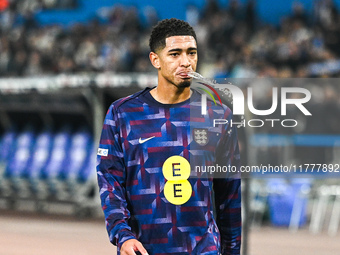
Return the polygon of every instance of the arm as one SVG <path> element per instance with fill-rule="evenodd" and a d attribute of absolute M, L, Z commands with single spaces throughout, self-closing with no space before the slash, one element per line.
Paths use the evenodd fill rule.
<path fill-rule="evenodd" d="M 127 207 L 125 180 L 126 175 L 125 170 L 124 156 L 120 141 L 120 137 L 118 116 L 112 104 L 107 113 L 104 123 L 101 136 L 97 159 L 98 161 L 97 170 L 98 182 L 102 207 L 106 221 L 106 227 L 109 235 L 110 241 L 120 249 L 124 242 L 130 239 L 136 239 L 136 236 L 132 232 L 130 227 L 127 222 L 130 217 L 130 213 Z"/>
<path fill-rule="evenodd" d="M 236 254 L 240 255 L 241 237 L 241 181 L 239 173 L 234 173 L 230 174 L 224 173 L 224 176 L 220 175 L 215 177 L 214 182 L 215 203 L 216 211 L 217 223 L 221 236 L 221 247 L 223 255 Z M 221 140 L 216 149 L 216 163 L 222 166 L 234 166 L 239 171 L 240 167 L 240 158 L 238 145 L 237 132 L 236 126 L 231 127 L 228 123 L 223 131 Z M 225 119 L 231 120 L 232 116 L 231 112 L 227 111 Z"/>

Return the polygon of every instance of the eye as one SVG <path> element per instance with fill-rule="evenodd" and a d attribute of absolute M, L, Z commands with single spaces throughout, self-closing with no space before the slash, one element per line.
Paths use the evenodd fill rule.
<path fill-rule="evenodd" d="M 171 56 L 175 57 L 179 55 L 179 53 L 170 53 L 170 57 Z"/>
<path fill-rule="evenodd" d="M 188 54 L 192 55 L 196 55 L 198 53 L 195 51 L 193 51 Z"/>

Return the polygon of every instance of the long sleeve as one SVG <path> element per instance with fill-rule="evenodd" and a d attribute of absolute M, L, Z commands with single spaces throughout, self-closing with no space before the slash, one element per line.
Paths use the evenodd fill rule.
<path fill-rule="evenodd" d="M 222 133 L 222 138 L 216 149 L 216 163 L 222 166 L 232 166 L 233 172 L 226 173 L 215 176 L 214 181 L 215 205 L 216 211 L 217 223 L 221 236 L 221 247 L 223 255 L 236 254 L 240 255 L 241 237 L 241 182 L 239 170 L 240 170 L 240 157 L 238 143 L 236 126 L 231 127 L 230 123 L 232 118 L 232 113 L 228 109 L 225 118 L 228 119 L 228 124 Z"/>
<path fill-rule="evenodd" d="M 121 145 L 120 138 L 118 114 L 115 110 L 112 104 L 107 113 L 104 123 L 101 136 L 97 159 L 97 169 L 98 183 L 100 191 L 101 204 L 104 212 L 106 222 L 106 226 L 109 236 L 111 242 L 120 248 L 123 242 L 132 238 L 136 238 L 127 222 L 130 217 L 130 213 L 128 209 L 127 210 L 128 204 L 126 197 L 126 192 L 125 183 L 126 175 L 123 150 Z"/>

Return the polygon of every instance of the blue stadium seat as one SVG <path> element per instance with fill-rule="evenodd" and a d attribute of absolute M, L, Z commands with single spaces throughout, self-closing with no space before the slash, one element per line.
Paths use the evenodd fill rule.
<path fill-rule="evenodd" d="M 80 171 L 79 172 L 78 179 L 79 183 L 85 183 L 95 176 L 96 174 L 96 150 L 92 142 L 92 149 L 91 149 L 87 158 L 87 161 L 84 168 Z"/>
<path fill-rule="evenodd" d="M 63 129 L 54 136 L 53 143 L 51 151 L 51 156 L 48 161 L 45 169 L 43 169 L 42 174 L 42 178 L 44 179 L 55 178 L 59 175 L 66 159 L 66 156 L 69 149 L 69 144 L 71 135 L 69 130 L 70 129 L 67 128 Z"/>
<path fill-rule="evenodd" d="M 30 163 L 32 156 L 32 151 L 35 141 L 35 135 L 31 127 L 27 127 L 23 132 L 18 135 L 16 140 L 14 144 L 14 151 L 9 157 L 8 163 L 5 172 L 5 177 L 10 179 L 13 188 L 13 192 L 19 192 L 18 196 L 19 195 L 25 196 L 27 191 L 24 186 L 24 183 L 22 182 L 22 178 L 24 171 Z"/>
<path fill-rule="evenodd" d="M 7 196 L 11 194 L 11 186 L 7 178 L 5 180 L 5 170 L 7 166 L 9 157 L 13 154 L 15 140 L 17 135 L 14 129 L 8 129 L 3 135 L 1 139 L 0 148 L 0 191 L 1 195 Z"/>
<path fill-rule="evenodd" d="M 23 173 L 23 176 L 29 181 L 30 185 L 32 191 L 37 192 L 38 192 L 39 188 L 39 181 L 42 171 L 46 166 L 47 162 L 51 155 L 50 152 L 51 152 L 52 144 L 53 137 L 50 131 L 46 130 L 38 135 L 37 136 L 35 145 L 32 152 L 32 159 L 30 163 Z"/>
<path fill-rule="evenodd" d="M 0 145 L 0 162 L 6 162 L 11 154 L 13 153 L 15 139 L 16 137 L 16 133 L 14 129 L 9 129 L 3 134 Z"/>
<path fill-rule="evenodd" d="M 50 131 L 45 131 L 37 135 L 35 145 L 32 151 L 32 158 L 31 163 L 26 169 L 24 173 L 24 176 L 31 179 L 38 179 L 40 175 L 40 173 L 45 166 L 49 157 L 50 157 L 50 153 L 52 142 L 52 138 L 53 138 Z"/>
<path fill-rule="evenodd" d="M 290 221 L 291 214 L 293 206 L 293 197 L 294 195 L 290 186 L 285 180 L 273 178 L 268 180 L 268 188 L 269 194 L 268 199 L 268 203 L 270 211 L 270 215 L 271 221 L 274 226 L 288 226 Z"/>
<path fill-rule="evenodd" d="M 308 196 L 303 195 L 304 190 L 310 187 L 311 183 L 308 179 L 295 179 L 290 183 L 289 183 L 283 179 L 278 179 L 274 178 L 268 180 L 268 188 L 269 194 L 268 199 L 268 203 L 270 210 L 270 215 L 272 224 L 276 226 L 288 226 L 293 223 L 294 227 L 296 228 L 305 224 L 307 219 L 306 218 L 306 209 L 308 200 Z M 294 210 L 294 214 L 292 214 Z"/>
<path fill-rule="evenodd" d="M 35 141 L 34 138 L 34 134 L 31 128 L 26 128 L 23 132 L 19 134 L 17 138 L 14 146 L 15 150 L 13 154 L 9 156 L 9 161 L 6 170 L 6 176 L 11 177 L 20 177 L 27 166 L 31 158 L 31 154 L 33 146 Z"/>
<path fill-rule="evenodd" d="M 52 147 L 50 151 L 50 156 L 47 162 L 46 167 L 41 170 L 41 178 L 47 185 L 46 189 L 48 190 L 47 192 L 54 194 L 57 192 L 56 181 L 64 166 L 67 158 L 67 154 L 69 153 L 71 133 L 69 126 L 65 126 L 57 133 L 56 133 L 52 139 Z"/>
<path fill-rule="evenodd" d="M 71 140 L 71 144 L 69 152 L 67 156 L 67 161 L 60 175 L 60 177 L 62 180 L 74 182 L 76 181 L 78 177 L 80 172 L 84 170 L 88 166 L 88 161 L 93 145 L 93 141 L 91 133 L 87 130 L 83 129 L 73 134 Z"/>
<path fill-rule="evenodd" d="M 307 208 L 311 190 L 313 182 L 313 179 L 309 178 L 297 178 L 292 180 L 291 184 L 293 191 L 295 195 L 290 222 L 289 227 L 291 231 L 297 231 L 299 227 L 307 223 Z"/>

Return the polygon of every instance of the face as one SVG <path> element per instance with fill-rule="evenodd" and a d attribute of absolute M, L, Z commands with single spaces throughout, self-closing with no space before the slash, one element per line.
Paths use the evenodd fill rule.
<path fill-rule="evenodd" d="M 196 70 L 197 62 L 197 45 L 194 37 L 190 36 L 174 36 L 166 38 L 166 47 L 156 52 L 158 53 L 150 52 L 150 59 L 154 67 L 156 67 L 158 70 L 159 83 L 165 83 L 174 85 L 179 88 L 191 86 L 190 85 L 192 78 L 188 76 L 188 72 Z"/>

